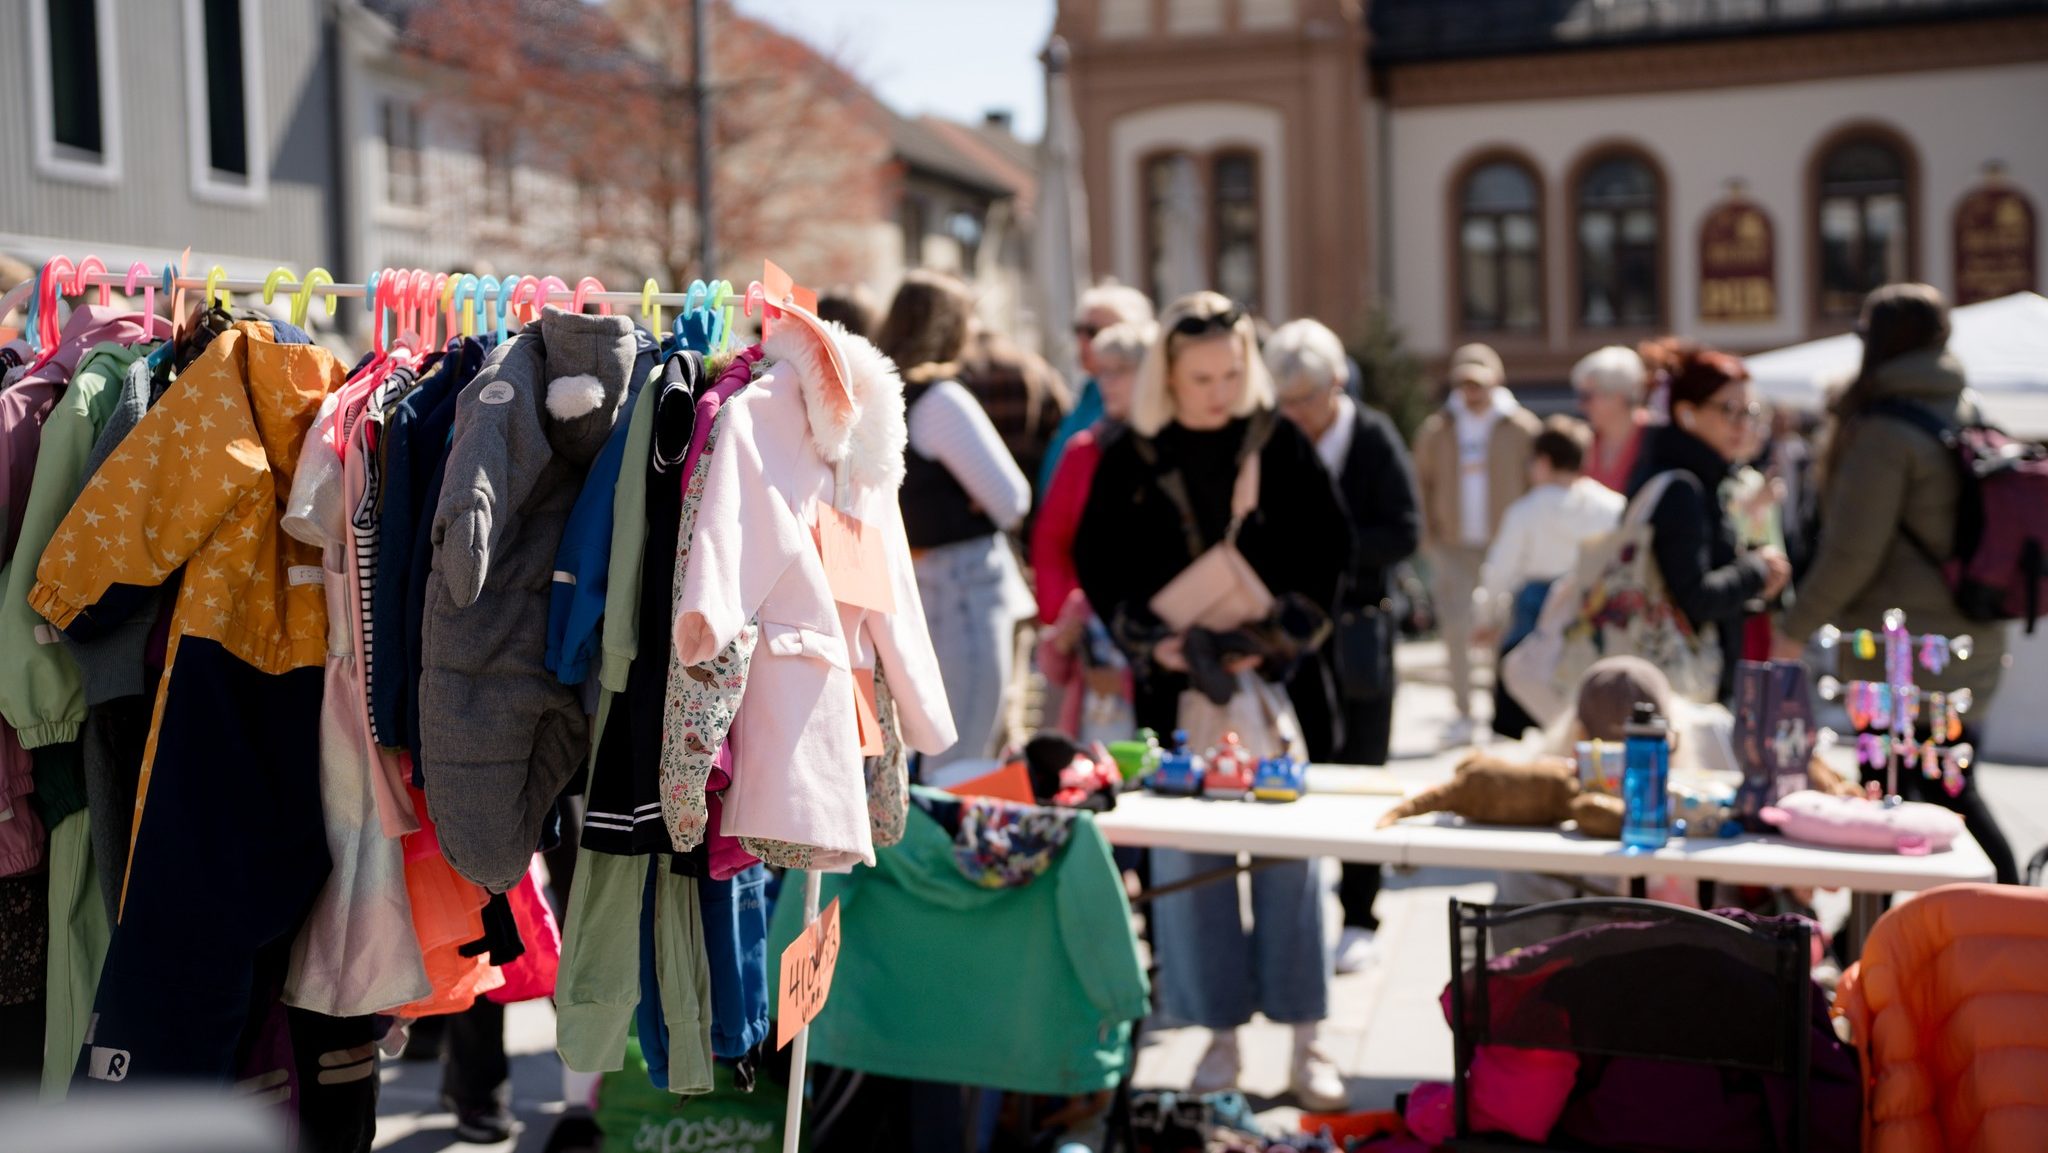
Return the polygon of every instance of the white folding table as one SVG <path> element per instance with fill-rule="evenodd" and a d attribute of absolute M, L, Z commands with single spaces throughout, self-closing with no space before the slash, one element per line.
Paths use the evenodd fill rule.
<path fill-rule="evenodd" d="M 1994 868 L 1974 839 L 1964 832 L 1948 851 L 1921 856 L 1822 848 L 1764 835 L 1676 839 L 1655 852 L 1627 853 L 1617 841 L 1595 839 L 1560 829 L 1476 825 L 1441 812 L 1377 829 L 1377 821 L 1400 798 L 1336 791 L 1360 785 L 1376 788 L 1387 778 L 1370 770 L 1317 766 L 1310 769 L 1310 792 L 1297 802 L 1277 803 L 1173 797 L 1140 792 L 1122 795 L 1115 810 L 1097 815 L 1096 825 L 1112 845 L 1290 859 L 1332 856 L 1343 861 L 1408 866 L 1437 866 L 1621 878 L 1671 877 L 1779 887 L 1843 888 L 1853 892 L 1846 955 L 1857 955 L 1886 893 L 1925 890 L 1948 883 L 1993 880 Z"/>

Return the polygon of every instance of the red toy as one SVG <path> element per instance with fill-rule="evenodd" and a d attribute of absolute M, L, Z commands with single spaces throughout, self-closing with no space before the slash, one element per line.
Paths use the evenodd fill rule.
<path fill-rule="evenodd" d="M 1236 732 L 1227 732 L 1217 746 L 1212 748 L 1208 756 L 1209 766 L 1204 785 L 1204 795 L 1221 798 L 1241 799 L 1251 793 L 1258 760 L 1242 746 Z"/>

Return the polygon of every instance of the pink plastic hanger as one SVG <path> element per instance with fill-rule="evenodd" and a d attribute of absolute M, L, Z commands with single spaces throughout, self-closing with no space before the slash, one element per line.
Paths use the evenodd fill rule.
<path fill-rule="evenodd" d="M 580 314 L 584 311 L 586 295 L 592 290 L 603 294 L 606 290 L 601 281 L 594 277 L 586 276 L 579 280 L 572 298 L 571 311 Z M 601 301 L 597 304 L 601 315 L 610 316 L 612 311 L 610 304 Z"/>
<path fill-rule="evenodd" d="M 124 286 L 124 293 L 131 298 L 135 295 L 140 279 L 145 296 L 144 316 L 154 318 L 156 290 L 146 262 L 138 261 L 133 263 L 127 271 Z"/>
<path fill-rule="evenodd" d="M 96 255 L 88 254 L 76 269 L 71 289 L 71 295 L 82 296 L 88 287 L 88 277 L 95 274 L 104 276 L 107 270 L 102 260 Z M 111 286 L 102 282 L 99 286 L 99 304 L 103 307 L 111 305 Z"/>

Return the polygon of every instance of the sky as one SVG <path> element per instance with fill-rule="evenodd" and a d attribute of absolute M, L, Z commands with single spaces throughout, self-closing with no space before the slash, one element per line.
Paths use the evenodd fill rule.
<path fill-rule="evenodd" d="M 735 0 L 738 10 L 801 38 L 839 60 L 894 109 L 908 115 L 927 113 L 977 123 L 987 109 L 1012 109 L 1018 134 L 1026 140 L 1037 140 L 1043 125 L 1043 74 L 1038 58 L 1051 29 L 1056 0 Z"/>

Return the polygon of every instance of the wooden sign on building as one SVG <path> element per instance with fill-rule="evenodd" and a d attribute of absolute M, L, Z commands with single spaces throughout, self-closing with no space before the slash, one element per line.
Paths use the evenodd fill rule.
<path fill-rule="evenodd" d="M 1957 207 L 1954 222 L 1954 272 L 1955 304 L 1964 305 L 2035 289 L 2037 264 L 2035 219 L 2032 207 L 2021 191 L 2002 184 L 1987 184 L 1966 195 Z"/>
<path fill-rule="evenodd" d="M 1711 211 L 1701 224 L 1699 246 L 1698 318 L 1704 323 L 1731 324 L 1770 323 L 1777 319 L 1774 234 L 1771 221 L 1760 206 L 1743 199 L 1730 199 Z"/>

